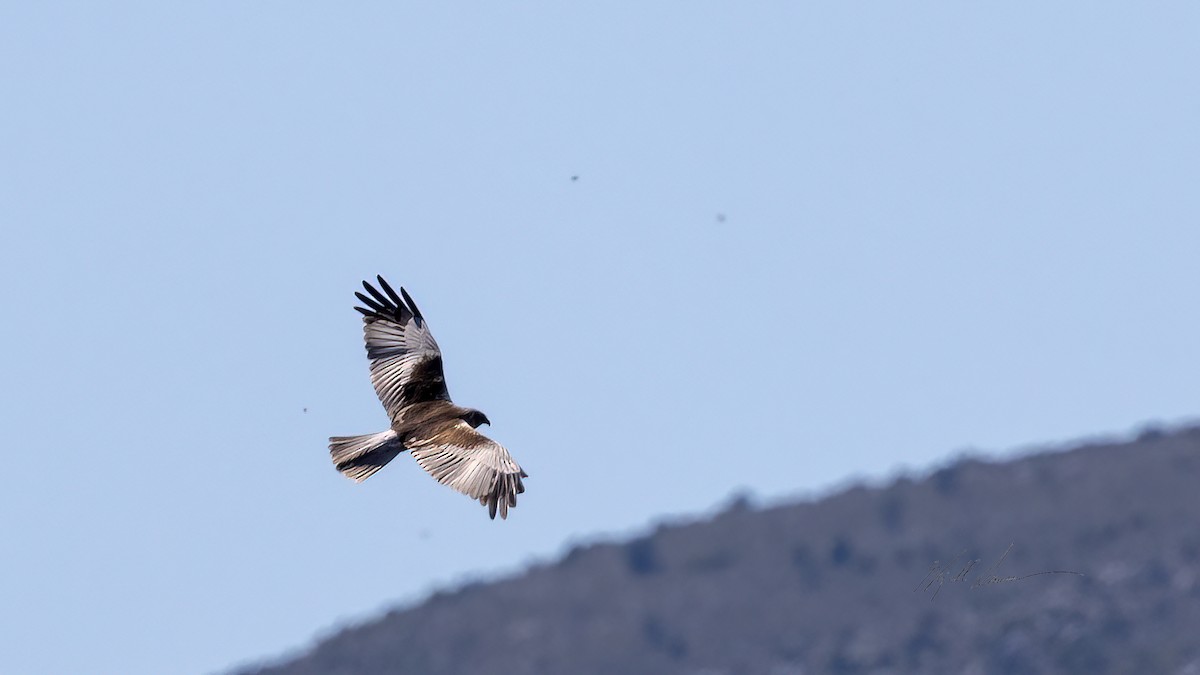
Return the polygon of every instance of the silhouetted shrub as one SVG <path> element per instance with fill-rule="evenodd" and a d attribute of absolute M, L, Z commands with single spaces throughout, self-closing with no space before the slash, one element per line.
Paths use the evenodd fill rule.
<path fill-rule="evenodd" d="M 956 464 L 939 470 L 933 474 L 931 478 L 935 491 L 939 494 L 945 496 L 956 494 L 958 490 L 960 477 L 960 466 Z"/>
<path fill-rule="evenodd" d="M 821 575 L 820 566 L 815 559 L 808 546 L 803 544 L 799 544 L 792 548 L 791 559 L 793 565 L 800 573 L 801 577 L 810 589 L 814 589 L 820 586 L 821 582 Z"/>
<path fill-rule="evenodd" d="M 753 498 L 754 500 L 753 492 L 748 489 L 740 489 L 731 496 L 729 502 L 722 511 L 722 514 L 733 514 L 746 512 L 754 509 Z"/>
<path fill-rule="evenodd" d="M 677 660 L 687 655 L 687 645 L 683 638 L 669 630 L 664 622 L 658 616 L 650 615 L 643 620 L 642 635 L 651 646 Z"/>
<path fill-rule="evenodd" d="M 737 559 L 736 555 L 733 550 L 723 549 L 698 556 L 687 562 L 686 567 L 688 570 L 698 572 L 716 572 L 733 566 Z"/>
<path fill-rule="evenodd" d="M 898 533 L 903 530 L 904 524 L 905 506 L 903 498 L 893 489 L 884 494 L 880 502 L 879 513 L 881 522 L 885 530 L 892 533 Z"/>
<path fill-rule="evenodd" d="M 637 575 L 648 575 L 660 572 L 662 567 L 658 558 L 656 546 L 652 538 L 647 536 L 633 540 L 625 546 L 627 565 L 630 571 Z"/>
<path fill-rule="evenodd" d="M 826 672 L 836 675 L 855 675 L 866 671 L 863 665 L 858 663 L 845 654 L 839 651 L 835 653 L 830 659 L 826 667 Z"/>
<path fill-rule="evenodd" d="M 878 560 L 875 556 L 865 555 L 860 553 L 855 556 L 855 569 L 861 574 L 866 575 L 870 575 L 875 572 L 878 564 Z"/>
<path fill-rule="evenodd" d="M 842 536 L 838 536 L 835 540 L 831 548 L 829 557 L 831 564 L 835 567 L 843 567 L 850 561 L 854 554 L 853 548 L 848 539 Z"/>
<path fill-rule="evenodd" d="M 1103 620 L 1100 627 L 1100 634 L 1104 639 L 1116 642 L 1121 642 L 1127 640 L 1131 633 L 1131 626 L 1130 621 L 1120 614 L 1115 608 L 1111 608 L 1106 615 Z"/>
<path fill-rule="evenodd" d="M 1152 442 L 1162 439 L 1166 434 L 1162 426 L 1156 423 L 1150 423 L 1142 426 L 1137 435 L 1137 442 Z"/>
<path fill-rule="evenodd" d="M 1142 586 L 1159 587 L 1166 587 L 1170 585 L 1171 579 L 1171 575 L 1168 566 L 1158 559 L 1152 559 L 1136 574 L 1134 578 L 1137 584 Z"/>
<path fill-rule="evenodd" d="M 1196 537 L 1192 537 L 1180 543 L 1179 548 L 1180 555 L 1185 562 L 1193 563 L 1200 560 L 1200 538 Z"/>
<path fill-rule="evenodd" d="M 904 644 L 904 654 L 909 670 L 919 667 L 921 660 L 927 655 L 936 656 L 944 652 L 946 647 L 938 634 L 938 617 L 931 612 L 927 612 L 921 618 L 916 628 Z"/>

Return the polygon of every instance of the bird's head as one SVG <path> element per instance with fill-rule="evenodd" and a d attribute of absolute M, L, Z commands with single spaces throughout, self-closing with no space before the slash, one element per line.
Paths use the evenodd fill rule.
<path fill-rule="evenodd" d="M 490 421 L 485 414 L 478 410 L 474 409 L 470 409 L 463 415 L 462 419 L 472 426 L 473 428 L 477 428 L 481 425 L 486 424 L 490 426 Z"/>

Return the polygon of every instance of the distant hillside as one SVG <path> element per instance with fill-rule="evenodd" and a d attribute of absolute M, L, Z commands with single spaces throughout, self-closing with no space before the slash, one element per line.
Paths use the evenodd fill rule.
<path fill-rule="evenodd" d="M 1200 675 L 1200 428 L 1169 432 L 1146 432 L 1133 442 L 1090 445 L 997 463 L 965 459 L 920 481 L 902 479 L 884 488 L 856 487 L 818 501 L 757 510 L 741 503 L 706 522 L 660 527 L 649 536 L 618 544 L 600 544 L 574 549 L 559 562 L 508 579 L 437 594 L 422 604 L 337 633 L 295 660 L 242 672 L 267 675 L 622 674 L 1072 673 L 1172 673 Z M 974 582 L 1058 570 L 1086 575 L 1049 574 L 972 587 Z M 929 571 L 935 560 L 948 568 L 936 598 Z M 1011 551 L 997 568 L 990 569 L 1011 544 Z"/>

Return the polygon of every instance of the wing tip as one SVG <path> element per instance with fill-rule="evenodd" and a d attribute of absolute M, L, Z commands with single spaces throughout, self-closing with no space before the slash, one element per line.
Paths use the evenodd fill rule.
<path fill-rule="evenodd" d="M 508 510 L 517 506 L 517 495 L 524 493 L 524 487 L 521 478 L 526 475 L 522 469 L 519 473 L 503 474 L 497 477 L 495 485 L 492 490 L 480 498 L 480 503 L 488 508 L 489 518 L 494 520 L 498 513 L 502 520 L 507 520 Z"/>
<path fill-rule="evenodd" d="M 381 275 L 377 275 L 376 279 L 385 293 L 387 294 L 393 303 L 397 306 L 402 306 L 405 304 L 397 294 L 393 288 Z M 404 294 L 403 287 L 400 291 Z"/>
<path fill-rule="evenodd" d="M 379 274 L 376 278 L 382 292 L 366 280 L 362 280 L 362 285 L 370 297 L 363 295 L 360 291 L 355 293 L 356 297 L 375 312 L 369 314 L 358 307 L 366 316 L 380 316 L 397 319 L 402 323 L 406 322 L 410 318 L 415 318 L 419 324 L 425 320 L 422 313 L 405 289 L 401 287 L 399 293 Z"/>

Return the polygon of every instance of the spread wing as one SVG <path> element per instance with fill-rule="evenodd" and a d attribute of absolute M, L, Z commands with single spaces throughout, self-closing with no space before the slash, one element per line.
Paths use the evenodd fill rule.
<path fill-rule="evenodd" d="M 498 510 L 502 519 L 506 519 L 508 508 L 516 506 L 516 495 L 524 492 L 522 477 L 528 477 L 504 447 L 479 433 L 461 418 L 436 422 L 417 429 L 405 439 L 405 444 L 418 464 L 441 483 L 479 501 L 488 508 L 490 517 L 494 519 Z"/>
<path fill-rule="evenodd" d="M 449 401 L 450 397 L 444 381 L 441 352 L 418 308 L 402 287 L 399 296 L 381 276 L 376 276 L 383 293 L 364 280 L 363 285 L 369 296 L 357 291 L 355 296 L 368 307 L 354 307 L 364 315 L 364 337 L 370 365 L 371 379 L 378 396 L 393 421 L 398 419 L 404 409 L 415 403 L 439 400 Z"/>

